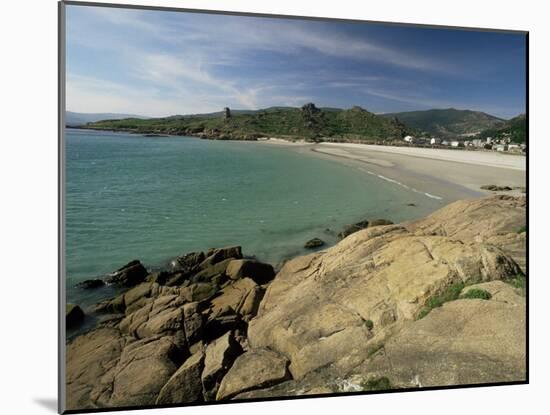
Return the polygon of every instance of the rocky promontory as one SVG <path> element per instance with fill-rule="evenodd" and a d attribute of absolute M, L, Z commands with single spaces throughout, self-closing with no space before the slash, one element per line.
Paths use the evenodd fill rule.
<path fill-rule="evenodd" d="M 165 271 L 144 274 L 141 263 L 133 262 L 112 274 L 113 282 L 132 287 L 117 297 L 97 305 L 94 312 L 105 316 L 96 328 L 67 343 L 67 409 L 121 407 L 299 395 L 513 381 L 523 381 L 526 377 L 525 275 L 526 231 L 526 197 L 499 196 L 454 203 L 421 220 L 399 224 L 382 223 L 357 230 L 331 248 L 287 261 L 276 275 L 271 265 L 244 258 L 238 246 L 188 254 L 175 259 Z"/>

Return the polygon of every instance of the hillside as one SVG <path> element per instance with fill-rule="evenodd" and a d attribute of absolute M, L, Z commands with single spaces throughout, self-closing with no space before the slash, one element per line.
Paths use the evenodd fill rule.
<path fill-rule="evenodd" d="M 396 118 L 401 122 L 408 126 L 433 135 L 445 137 L 451 137 L 473 135 L 490 128 L 497 128 L 503 125 L 505 121 L 501 119 L 482 112 L 467 110 L 459 110 L 451 108 L 449 109 L 435 109 L 423 111 L 419 111 L 392 113 L 382 114 L 383 117 L 390 118 Z"/>
<path fill-rule="evenodd" d="M 79 126 L 84 125 L 88 123 L 103 120 L 107 120 L 129 118 L 148 118 L 141 116 L 128 114 L 108 113 L 81 113 L 69 111 L 66 111 L 65 116 L 65 122 L 67 126 Z"/>
<path fill-rule="evenodd" d="M 526 114 L 521 114 L 507 121 L 499 128 L 492 128 L 482 131 L 479 135 L 480 138 L 485 138 L 490 137 L 498 139 L 509 135 L 512 142 L 519 143 L 523 143 L 526 141 L 527 131 Z"/>
<path fill-rule="evenodd" d="M 252 112 L 233 111 L 229 117 L 225 117 L 223 112 L 219 113 L 161 118 L 146 119 L 128 118 L 130 119 L 101 121 L 87 124 L 86 128 L 102 130 L 114 130 L 141 133 L 185 135 L 199 136 L 204 138 L 221 139 L 252 140 L 261 137 L 276 137 L 290 139 L 300 139 L 338 141 L 372 141 L 400 139 L 405 135 L 414 132 L 397 120 L 381 117 L 359 107 L 343 110 L 328 108 L 319 108 L 310 102 L 301 108 L 283 107 L 275 107 Z"/>

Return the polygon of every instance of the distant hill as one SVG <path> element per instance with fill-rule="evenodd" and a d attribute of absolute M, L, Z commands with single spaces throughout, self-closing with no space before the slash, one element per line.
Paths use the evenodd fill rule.
<path fill-rule="evenodd" d="M 490 137 L 498 139 L 509 135 L 512 142 L 519 143 L 524 143 L 526 140 L 526 134 L 527 127 L 526 118 L 526 114 L 521 114 L 505 122 L 504 124 L 497 128 L 490 128 L 483 131 L 479 134 L 479 138 L 485 138 Z"/>
<path fill-rule="evenodd" d="M 392 113 L 382 114 L 383 117 L 392 118 L 396 118 L 408 126 L 436 136 L 449 137 L 465 136 L 474 135 L 484 130 L 491 128 L 498 128 L 504 125 L 505 120 L 482 112 L 467 110 L 459 110 L 452 108 L 448 109 L 434 109 L 423 111 L 419 111 Z"/>
<path fill-rule="evenodd" d="M 378 141 L 400 139 L 413 131 L 400 122 L 392 118 L 381 117 L 362 108 L 356 107 L 344 110 L 331 108 L 319 108 L 310 103 L 300 108 L 288 107 L 275 107 L 254 111 L 231 111 L 230 118 L 225 118 L 223 112 L 197 115 L 177 116 L 162 118 L 110 120 L 89 123 L 85 127 L 94 129 L 119 130 L 140 133 L 191 135 L 217 139 L 255 139 L 261 137 L 276 137 L 290 139 L 299 139 L 341 141 Z"/>
<path fill-rule="evenodd" d="M 66 111 L 65 117 L 65 121 L 66 125 L 71 126 L 80 126 L 90 122 L 94 122 L 102 120 L 122 119 L 127 118 L 138 118 L 143 119 L 148 118 L 143 116 L 127 114 L 107 113 L 81 113 Z"/>

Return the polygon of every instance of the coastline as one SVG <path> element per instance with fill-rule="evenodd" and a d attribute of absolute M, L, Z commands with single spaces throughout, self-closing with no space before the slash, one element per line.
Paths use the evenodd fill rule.
<path fill-rule="evenodd" d="M 388 182 L 449 203 L 457 200 L 483 197 L 494 194 L 522 195 L 526 184 L 526 158 L 522 156 L 508 155 L 491 152 L 400 147 L 347 143 L 296 143 L 270 140 L 258 141 L 269 145 L 286 147 L 302 154 L 315 156 L 341 163 L 353 168 L 357 168 L 368 174 L 374 175 Z M 480 189 L 489 184 L 513 187 L 511 191 L 497 192 Z"/>

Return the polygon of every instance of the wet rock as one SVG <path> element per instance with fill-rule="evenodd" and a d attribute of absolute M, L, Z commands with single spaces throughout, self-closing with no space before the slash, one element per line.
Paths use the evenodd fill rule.
<path fill-rule="evenodd" d="M 311 249 L 317 248 L 322 246 L 326 243 L 324 241 L 318 238 L 313 238 L 305 243 L 304 248 Z"/>
<path fill-rule="evenodd" d="M 145 267 L 137 260 L 133 260 L 110 275 L 106 279 L 107 283 L 125 287 L 131 287 L 136 285 L 144 281 L 148 273 Z"/>
<path fill-rule="evenodd" d="M 88 279 L 77 284 L 76 286 L 83 289 L 93 289 L 101 287 L 105 285 L 104 281 L 100 279 Z"/>

